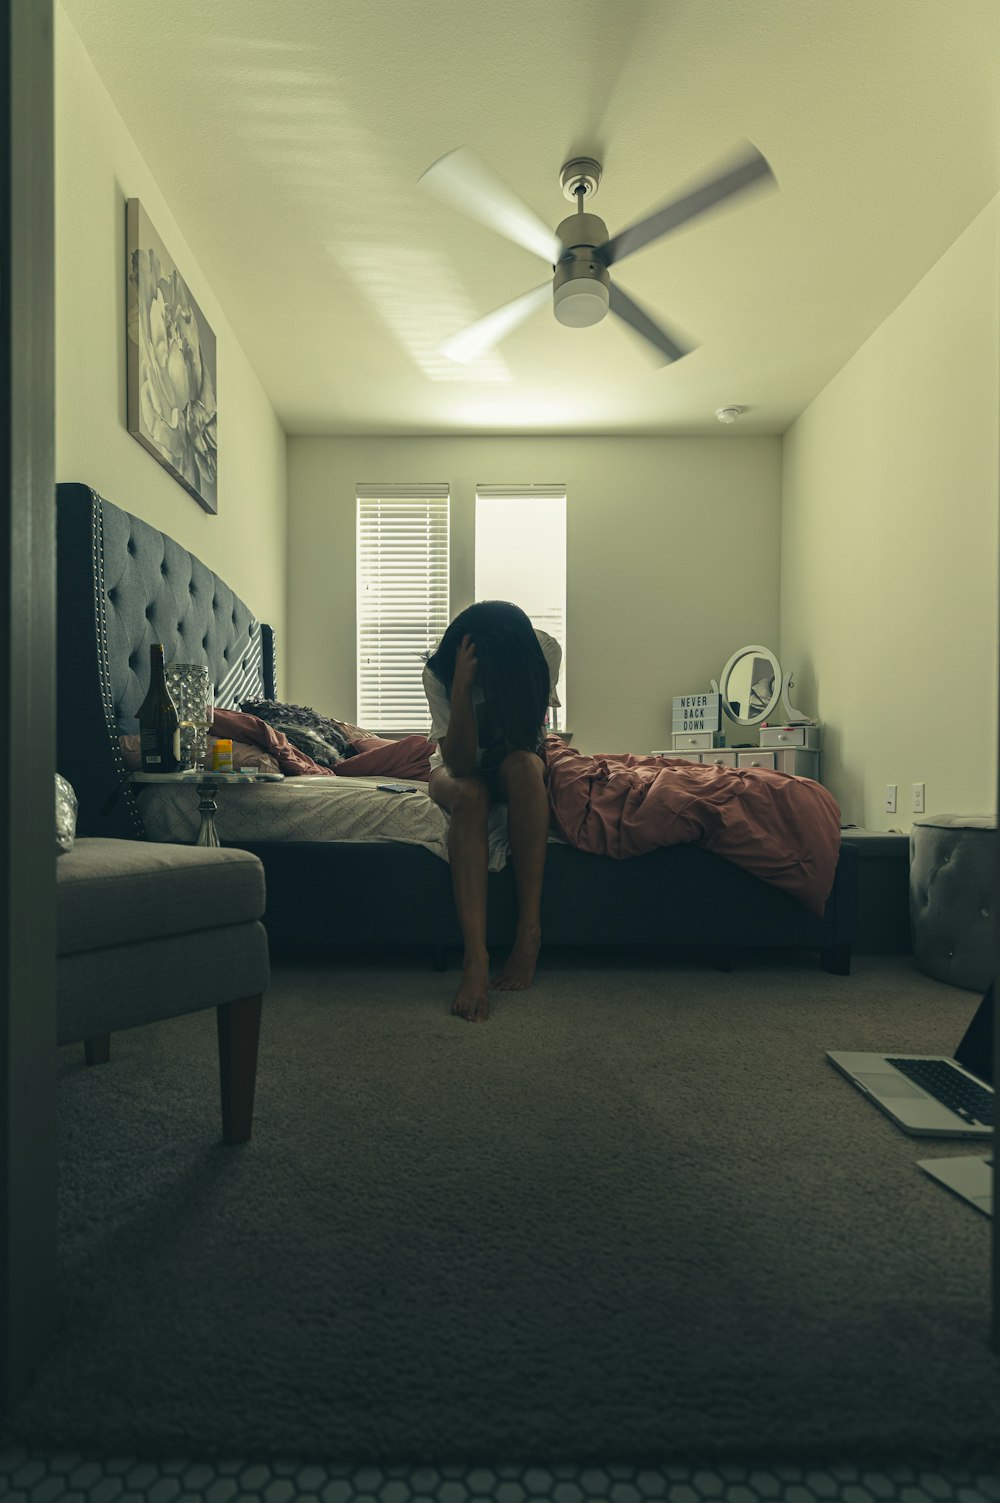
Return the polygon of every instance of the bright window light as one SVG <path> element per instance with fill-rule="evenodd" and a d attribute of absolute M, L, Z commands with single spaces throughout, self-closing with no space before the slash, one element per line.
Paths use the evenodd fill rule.
<path fill-rule="evenodd" d="M 482 486 L 477 487 L 475 525 L 475 599 L 503 599 L 521 606 L 535 627 L 554 637 L 564 650 L 557 692 L 561 705 L 553 710 L 553 729 L 567 727 L 566 670 L 566 492 L 563 486 Z"/>

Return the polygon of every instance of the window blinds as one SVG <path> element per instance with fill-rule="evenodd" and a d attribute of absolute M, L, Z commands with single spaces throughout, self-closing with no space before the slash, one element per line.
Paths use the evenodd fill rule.
<path fill-rule="evenodd" d="M 427 732 L 429 712 L 422 684 L 424 655 L 435 648 L 449 621 L 449 485 L 437 484 L 357 485 L 357 561 L 358 723 L 387 735 Z"/>
<path fill-rule="evenodd" d="M 566 484 L 516 484 L 508 485 L 476 484 L 476 496 L 488 499 L 527 499 L 531 498 L 565 500 L 567 495 Z"/>

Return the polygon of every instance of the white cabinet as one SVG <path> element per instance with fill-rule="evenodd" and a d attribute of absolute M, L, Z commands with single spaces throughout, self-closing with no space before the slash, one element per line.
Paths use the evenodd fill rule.
<path fill-rule="evenodd" d="M 760 746 L 740 748 L 712 746 L 712 733 L 691 733 L 683 737 L 675 734 L 674 748 L 654 750 L 653 755 L 694 762 L 732 767 L 759 767 L 819 780 L 821 731 L 819 726 L 790 726 L 760 727 Z"/>

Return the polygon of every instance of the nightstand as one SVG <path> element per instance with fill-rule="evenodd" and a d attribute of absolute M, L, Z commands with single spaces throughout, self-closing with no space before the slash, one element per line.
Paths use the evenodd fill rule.
<path fill-rule="evenodd" d="M 221 786 L 230 783 L 243 783 L 283 781 L 283 774 L 245 770 L 227 773 L 203 769 L 192 769 L 174 773 L 144 773 L 136 770 L 130 774 L 131 782 L 141 785 L 175 783 L 191 783 L 199 795 L 198 809 L 201 816 L 201 822 L 195 846 L 220 847 L 214 821 L 218 808 L 216 796 Z"/>

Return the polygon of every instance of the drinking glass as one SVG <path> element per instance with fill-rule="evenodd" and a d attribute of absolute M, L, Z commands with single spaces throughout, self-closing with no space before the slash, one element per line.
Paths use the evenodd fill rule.
<path fill-rule="evenodd" d="M 214 713 L 214 699 L 208 667 L 200 664 L 184 663 L 171 663 L 164 668 L 166 683 L 177 710 L 180 732 L 180 768 L 195 768 L 203 766 L 207 756 L 207 740 Z"/>

